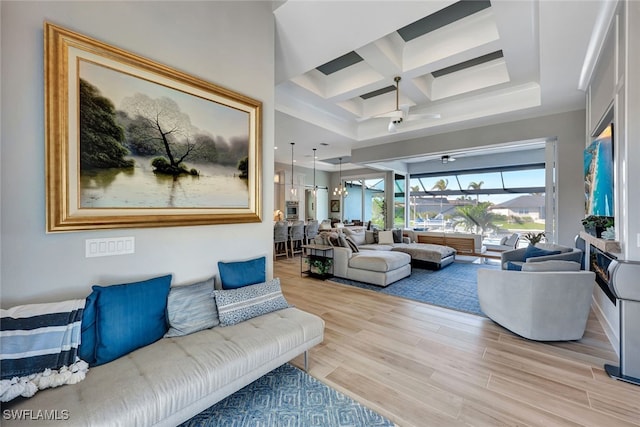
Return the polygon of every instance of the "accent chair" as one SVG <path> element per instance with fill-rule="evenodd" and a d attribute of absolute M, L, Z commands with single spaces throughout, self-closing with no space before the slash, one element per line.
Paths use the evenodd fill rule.
<path fill-rule="evenodd" d="M 590 308 L 595 280 L 595 272 L 580 270 L 580 264 L 575 262 L 552 260 L 543 262 L 526 263 L 521 271 L 515 271 L 482 269 L 477 272 L 478 296 L 481 309 L 489 318 L 509 330 L 525 338 L 540 341 L 561 341 L 581 339 L 584 333 Z"/>
<path fill-rule="evenodd" d="M 579 249 L 571 247 L 553 244 L 541 243 L 535 244 L 537 245 L 505 251 L 501 253 L 501 265 L 503 270 L 514 269 L 520 270 L 525 263 L 542 262 L 552 260 L 557 260 L 572 261 L 581 264 L 582 261 L 583 251 Z"/>

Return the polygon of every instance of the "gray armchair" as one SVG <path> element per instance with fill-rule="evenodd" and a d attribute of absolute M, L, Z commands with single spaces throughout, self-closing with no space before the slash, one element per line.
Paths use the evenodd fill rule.
<path fill-rule="evenodd" d="M 596 275 L 590 271 L 513 271 L 482 269 L 478 271 L 478 296 L 481 309 L 492 320 L 520 336 L 533 340 L 552 341 L 579 340 L 583 336 L 589 312 Z M 556 261 L 550 261 L 553 265 L 563 263 Z M 541 263 L 534 263 L 538 266 L 542 267 Z"/>
<path fill-rule="evenodd" d="M 501 253 L 501 265 L 503 270 L 508 270 L 508 263 L 510 262 L 521 267 L 524 263 L 535 262 L 542 262 L 552 260 L 572 261 L 581 264 L 582 262 L 583 251 L 579 249 L 560 245 L 539 243 L 534 247 L 550 251 L 560 251 L 559 254 L 531 257 L 527 258 L 526 256 L 528 248 L 520 248 L 507 251 Z"/>

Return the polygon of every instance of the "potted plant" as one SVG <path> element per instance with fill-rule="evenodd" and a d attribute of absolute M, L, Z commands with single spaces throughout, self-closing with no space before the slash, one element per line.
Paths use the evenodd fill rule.
<path fill-rule="evenodd" d="M 584 229 L 587 233 L 597 237 L 597 238 L 601 238 L 602 232 L 608 228 L 614 226 L 614 218 L 612 217 L 590 215 L 585 218 L 581 220 Z"/>
<path fill-rule="evenodd" d="M 533 246 L 538 243 L 542 241 L 545 236 L 545 232 L 541 232 L 537 233 L 533 232 L 527 232 L 523 237 L 523 239 L 527 240 L 529 243 L 529 245 Z"/>
<path fill-rule="evenodd" d="M 323 276 L 328 274 L 331 268 L 332 264 L 332 259 L 324 257 L 314 257 L 307 260 L 309 264 L 311 272 L 319 275 Z"/>

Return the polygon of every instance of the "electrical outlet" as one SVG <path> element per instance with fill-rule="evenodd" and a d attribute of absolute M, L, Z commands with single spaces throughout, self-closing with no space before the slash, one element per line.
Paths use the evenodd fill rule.
<path fill-rule="evenodd" d="M 97 257 L 117 255 L 131 254 L 135 252 L 135 237 L 118 237 L 116 238 L 90 239 L 85 240 L 85 255 L 87 258 L 92 257 Z"/>

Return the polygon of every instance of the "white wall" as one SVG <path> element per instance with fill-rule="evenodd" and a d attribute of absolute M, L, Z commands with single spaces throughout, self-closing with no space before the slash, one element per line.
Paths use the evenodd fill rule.
<path fill-rule="evenodd" d="M 174 283 L 183 283 L 209 276 L 217 272 L 217 261 L 239 259 L 270 254 L 272 243 L 273 180 L 274 112 L 274 23 L 270 2 L 51 2 L 21 2 L 1 1 L 0 5 L 2 50 L 1 146 L 0 211 L 2 308 L 20 303 L 52 301 L 69 297 L 88 295 L 92 284 L 111 284 L 169 273 L 174 274 Z M 43 24 L 46 20 L 194 75 L 200 78 L 247 95 L 263 102 L 263 184 L 263 223 L 187 227 L 176 227 L 45 234 L 43 40 Z M 136 254 L 86 259 L 84 255 L 85 239 L 134 235 Z M 268 255 L 268 276 L 272 277 L 272 261 Z"/>
<path fill-rule="evenodd" d="M 637 165 L 640 164 L 640 100 L 637 95 L 640 88 L 640 31 L 640 3 L 632 1 L 620 2 L 614 16 L 588 88 L 587 106 L 588 112 L 587 133 L 593 133 L 601 120 L 612 105 L 614 110 L 614 152 L 616 157 L 615 178 L 616 232 L 622 251 L 619 257 L 626 260 L 636 261 L 640 260 L 640 246 L 638 242 L 640 234 L 640 222 L 637 218 L 640 210 L 640 192 L 637 188 L 637 183 L 640 176 Z M 604 322 L 606 330 L 617 350 L 615 343 L 619 338 L 619 314 L 618 307 L 613 305 L 598 287 L 593 295 L 597 313 Z"/>

